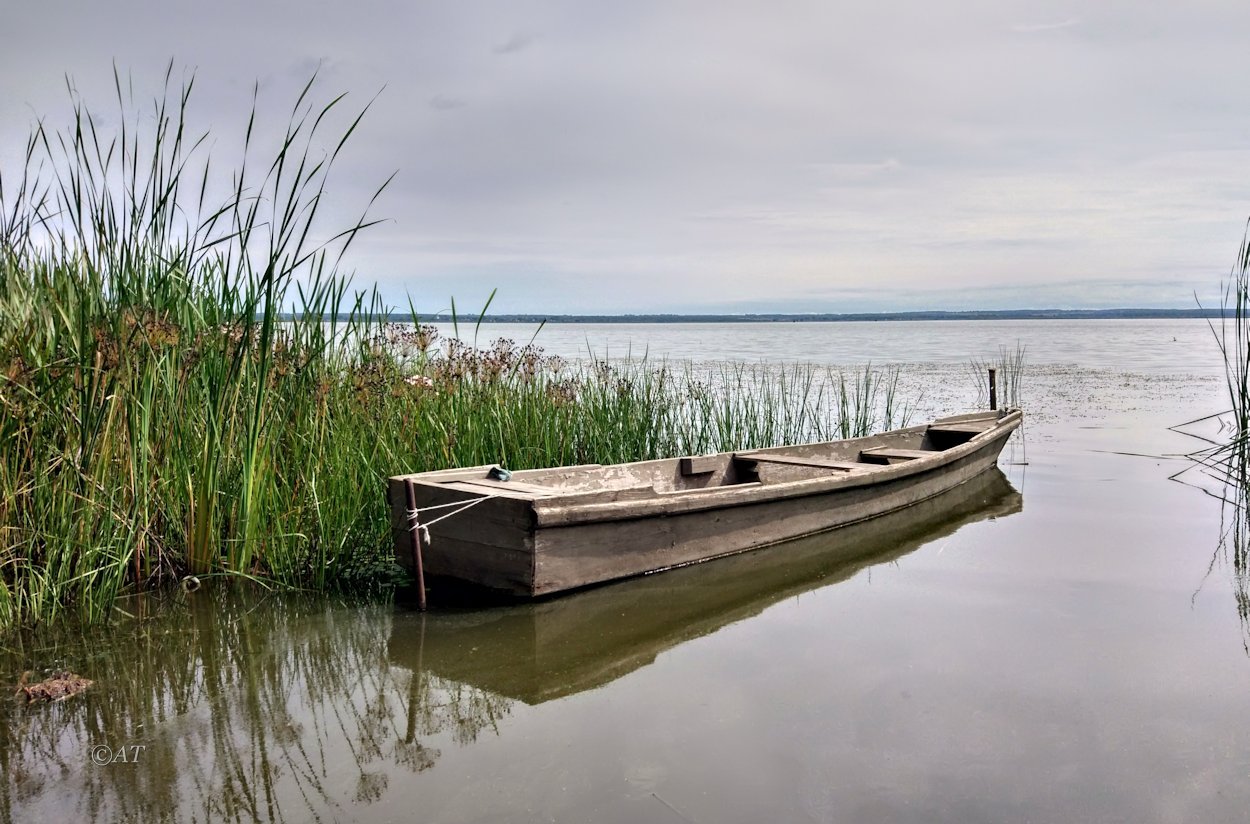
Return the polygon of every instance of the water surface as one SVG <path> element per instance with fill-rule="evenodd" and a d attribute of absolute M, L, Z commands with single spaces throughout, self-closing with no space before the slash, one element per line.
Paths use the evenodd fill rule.
<path fill-rule="evenodd" d="M 424 615 L 399 607 L 206 591 L 175 596 L 173 603 L 127 602 L 134 619 L 65 637 L 15 640 L 0 656 L 4 677 L 68 667 L 97 682 L 87 693 L 52 706 L 6 705 L 0 745 L 0 820 L 665 821 L 1233 821 L 1250 809 L 1250 665 L 1230 573 L 1220 561 L 1221 513 L 1218 501 L 1170 478 L 1196 443 L 1166 427 L 1222 408 L 1218 356 L 1205 321 L 1025 321 L 987 322 L 547 327 L 540 342 L 566 356 L 632 343 L 658 355 L 712 362 L 733 358 L 830 364 L 899 363 L 922 416 L 973 406 L 980 384 L 966 363 L 1021 344 L 1027 352 L 1025 437 L 1004 451 L 1000 473 L 904 519 L 527 606 L 438 609 Z M 91 755 L 137 746 L 138 759 L 96 765 Z"/>

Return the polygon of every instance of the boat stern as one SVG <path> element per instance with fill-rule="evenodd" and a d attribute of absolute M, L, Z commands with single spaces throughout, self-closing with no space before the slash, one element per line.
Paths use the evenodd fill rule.
<path fill-rule="evenodd" d="M 505 489 L 474 488 L 471 483 L 436 482 L 430 477 L 438 472 L 390 477 L 388 487 L 393 545 L 397 564 L 415 574 L 419 551 L 424 574 L 470 581 L 488 588 L 526 596 L 533 595 L 535 516 L 532 497 Z"/>

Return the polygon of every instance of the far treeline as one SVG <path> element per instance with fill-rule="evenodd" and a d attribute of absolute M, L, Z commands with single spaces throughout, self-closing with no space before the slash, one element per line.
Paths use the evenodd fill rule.
<path fill-rule="evenodd" d="M 485 323 L 594 323 L 736 323 L 914 321 L 967 320 L 1028 320 L 1121 319 L 1217 319 L 1227 315 L 1221 308 L 1165 309 L 1135 308 L 1112 309 L 1037 309 L 946 311 L 910 311 L 871 313 L 829 313 L 689 314 L 558 315 L 554 314 L 497 314 L 453 316 L 449 313 L 420 314 L 399 313 L 388 315 L 390 322 L 419 322 L 448 323 L 467 320 Z M 284 320 L 296 319 L 294 313 L 286 313 Z"/>

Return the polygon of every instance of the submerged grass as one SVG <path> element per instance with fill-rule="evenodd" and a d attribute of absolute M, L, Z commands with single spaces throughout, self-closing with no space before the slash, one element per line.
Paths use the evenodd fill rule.
<path fill-rule="evenodd" d="M 152 111 L 140 111 L 116 76 L 119 133 L 111 136 L 71 89 L 73 118 L 59 133 L 36 125 L 17 176 L 0 175 L 0 629 L 66 616 L 105 619 L 119 594 L 196 576 L 233 576 L 285 587 L 370 590 L 394 580 L 382 478 L 395 473 L 496 462 L 515 468 L 590 462 L 606 463 L 863 434 L 904 420 L 894 370 L 824 371 L 805 366 L 731 366 L 712 376 L 643 359 L 573 366 L 504 340 L 485 349 L 439 338 L 433 327 L 389 325 L 378 293 L 353 291 L 337 264 L 369 218 L 327 232 L 320 221 L 329 174 L 365 112 L 344 112 L 344 97 L 314 105 L 311 80 L 293 105 L 287 127 L 271 155 L 257 158 L 255 96 L 237 171 L 223 177 L 210 165 L 207 134 L 193 135 L 187 114 L 192 83 L 174 91 L 168 76 Z"/>

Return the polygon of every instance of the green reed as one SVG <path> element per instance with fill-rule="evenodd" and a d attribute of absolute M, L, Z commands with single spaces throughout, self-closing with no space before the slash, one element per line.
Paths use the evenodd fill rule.
<path fill-rule="evenodd" d="M 54 615 L 67 604 L 96 619 L 123 588 L 192 572 L 292 577 L 270 547 L 284 540 L 282 463 L 300 447 L 283 415 L 307 416 L 299 392 L 351 362 L 350 346 L 326 329 L 322 319 L 345 308 L 346 284 L 335 263 L 367 223 L 365 218 L 315 244 L 325 187 L 336 159 L 364 112 L 351 113 L 326 154 L 316 150 L 344 98 L 314 107 L 311 80 L 296 100 L 278 147 L 258 165 L 252 139 L 257 112 L 255 99 L 241 148 L 242 163 L 217 201 L 209 199 L 222 176 L 213 174 L 204 134 L 193 137 L 187 120 L 192 82 L 174 93 L 168 76 L 152 112 L 140 111 L 116 74 L 119 132 L 109 135 L 72 90 L 73 120 L 58 133 L 36 125 L 17 177 L 0 177 L 0 406 L 0 484 L 4 530 L 0 538 L 0 624 Z M 351 318 L 347 324 L 356 336 L 369 332 L 375 297 Z M 301 319 L 280 323 L 284 305 L 294 305 Z"/>
<path fill-rule="evenodd" d="M 1215 478 L 1221 485 L 1220 496 L 1223 502 L 1221 540 L 1213 565 L 1221 552 L 1226 553 L 1233 568 L 1239 615 L 1245 628 L 1250 622 L 1250 543 L 1250 236 L 1244 234 L 1235 261 L 1224 286 L 1219 327 L 1209 323 L 1223 362 L 1230 408 L 1216 417 L 1220 422 L 1220 437 L 1204 439 L 1211 445 L 1192 454 L 1196 467 L 1206 476 Z M 1185 427 L 1208 419 L 1200 419 L 1174 428 L 1183 431 Z"/>
<path fill-rule="evenodd" d="M 999 407 L 1022 407 L 1021 388 L 1026 370 L 1026 356 L 1024 346 L 1018 342 L 1014 349 L 1009 349 L 1005 346 L 999 346 L 998 358 L 973 359 L 968 363 L 971 375 L 978 389 L 978 404 L 988 405 L 987 378 L 988 370 L 995 369 L 995 389 Z"/>
<path fill-rule="evenodd" d="M 196 576 L 233 576 L 285 587 L 378 590 L 394 581 L 383 479 L 390 474 L 498 462 L 516 468 L 595 462 L 609 463 L 862 434 L 906 418 L 896 399 L 897 371 L 868 368 L 849 374 L 803 366 L 730 366 L 711 376 L 642 359 L 573 366 L 505 340 L 484 348 L 438 338 L 432 327 L 391 325 L 377 291 L 354 291 L 338 267 L 342 254 L 370 223 L 367 212 L 344 228 L 325 227 L 321 215 L 333 166 L 365 111 L 346 111 L 343 97 L 315 105 L 311 80 L 291 107 L 287 128 L 267 155 L 255 147 L 256 98 L 241 143 L 242 163 L 228 175 L 212 167 L 207 134 L 193 132 L 189 115 L 191 84 L 174 91 L 168 76 L 152 111 L 139 108 L 116 76 L 118 132 L 112 135 L 71 90 L 72 119 L 60 132 L 36 125 L 17 175 L 0 169 L 0 629 L 65 616 L 103 620 L 120 594 Z"/>
<path fill-rule="evenodd" d="M 1227 390 L 1230 404 L 1231 434 L 1228 443 L 1229 466 L 1240 468 L 1244 482 L 1248 446 L 1250 442 L 1250 237 L 1244 234 L 1234 266 L 1226 282 L 1222 302 L 1221 322 L 1218 329 L 1211 325 L 1224 365 Z"/>
<path fill-rule="evenodd" d="M 1224 284 L 1219 326 L 1212 321 L 1208 322 L 1223 362 L 1229 406 L 1227 410 L 1171 427 L 1175 431 L 1203 440 L 1207 445 L 1187 455 L 1192 462 L 1170 478 L 1192 484 L 1222 502 L 1220 537 L 1211 561 L 1211 568 L 1227 562 L 1232 568 L 1236 607 L 1242 628 L 1244 649 L 1250 654 L 1250 234 L 1244 234 L 1235 261 Z M 1218 433 L 1211 436 L 1200 434 L 1193 427 L 1218 421 Z"/>
<path fill-rule="evenodd" d="M 725 364 L 703 376 L 696 376 L 689 366 L 679 379 L 679 397 L 693 401 L 683 412 L 676 449 L 686 453 L 713 452 L 854 437 L 906 424 L 911 412 L 897 401 L 898 369 L 867 366 L 848 371 L 805 364 Z"/>
<path fill-rule="evenodd" d="M 1235 263 L 1224 285 L 1219 327 L 1208 321 L 1223 362 L 1229 406 L 1226 411 L 1175 426 L 1171 428 L 1208 442 L 1207 447 L 1191 453 L 1195 468 L 1223 483 L 1223 497 L 1226 504 L 1231 504 L 1242 514 L 1234 520 L 1239 537 L 1247 531 L 1238 521 L 1244 518 L 1250 498 L 1250 235 L 1243 235 Z M 1189 426 L 1218 419 L 1220 433 L 1215 437 L 1205 437 L 1186 430 Z M 1234 561 L 1239 571 L 1246 571 L 1250 557 L 1243 539 L 1235 541 Z M 1188 470 L 1183 470 L 1172 477 L 1180 477 Z"/>

